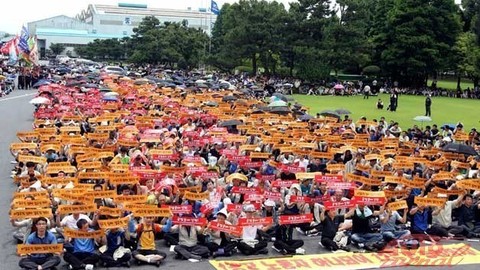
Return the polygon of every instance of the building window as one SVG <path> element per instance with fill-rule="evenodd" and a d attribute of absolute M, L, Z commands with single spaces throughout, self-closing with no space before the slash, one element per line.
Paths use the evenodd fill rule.
<path fill-rule="evenodd" d="M 92 34 L 96 34 L 97 32 L 96 28 L 95 30 L 94 28 L 92 31 Z"/>

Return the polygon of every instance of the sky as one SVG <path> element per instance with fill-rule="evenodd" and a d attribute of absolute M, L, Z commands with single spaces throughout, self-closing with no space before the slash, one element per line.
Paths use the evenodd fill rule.
<path fill-rule="evenodd" d="M 55 16 L 62 15 L 73 17 L 87 8 L 90 3 L 115 5 L 119 3 L 126 3 L 147 4 L 148 7 L 159 8 L 184 9 L 190 7 L 197 10 L 200 7 L 210 7 L 210 0 L 33 0 L 15 0 L 13 1 L 7 1 L 3 4 L 2 13 L 0 16 L 0 30 L 12 34 L 19 34 L 22 26 L 32 21 L 44 19 Z M 220 8 L 225 2 L 232 3 L 238 0 L 215 0 Z M 281 2 L 288 6 L 288 3 L 296 0 L 277 0 L 277 2 Z M 454 0 L 458 3 L 462 0 Z"/>
<path fill-rule="evenodd" d="M 16 34 L 20 33 L 22 25 L 27 25 L 28 22 L 39 20 L 55 16 L 62 15 L 73 17 L 78 14 L 83 10 L 87 9 L 89 4 L 103 4 L 116 5 L 119 3 L 126 3 L 145 4 L 149 7 L 156 8 L 185 9 L 189 7 L 196 10 L 200 7 L 210 7 L 210 0 L 33 0 L 16 0 L 12 1 L 7 1 L 3 4 L 2 13 L 0 17 L 0 30 L 12 34 Z M 225 3 L 232 3 L 237 0 L 215 0 L 220 7 Z M 278 0 L 276 1 L 286 4 L 295 0 Z"/>

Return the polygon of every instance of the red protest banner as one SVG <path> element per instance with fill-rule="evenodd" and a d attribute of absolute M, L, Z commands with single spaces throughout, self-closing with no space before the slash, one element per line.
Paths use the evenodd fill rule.
<path fill-rule="evenodd" d="M 207 223 L 207 219 L 205 218 L 199 218 L 183 217 L 173 216 L 172 221 L 174 225 L 193 226 L 205 226 Z"/>
<path fill-rule="evenodd" d="M 238 226 L 248 226 L 265 225 L 269 225 L 273 223 L 273 218 L 271 217 L 267 217 L 263 218 L 240 218 L 238 221 Z"/>
<path fill-rule="evenodd" d="M 315 175 L 315 181 L 318 182 L 343 182 L 343 176 L 341 175 L 331 174 L 328 174 L 324 175 Z"/>
<path fill-rule="evenodd" d="M 235 236 L 241 236 L 242 234 L 242 227 L 225 224 L 218 223 L 218 221 L 211 221 L 209 225 L 209 228 L 214 231 L 218 231 L 223 232 L 234 235 Z"/>
<path fill-rule="evenodd" d="M 255 177 L 256 178 L 261 181 L 269 181 L 271 182 L 275 180 L 275 175 L 266 175 L 259 174 L 255 175 Z"/>
<path fill-rule="evenodd" d="M 245 194 L 244 199 L 246 201 L 263 201 L 264 197 L 264 194 L 260 193 L 247 193 L 249 194 Z"/>
<path fill-rule="evenodd" d="M 172 213 L 175 214 L 191 214 L 192 212 L 192 205 L 170 205 L 169 207 Z"/>
<path fill-rule="evenodd" d="M 355 207 L 355 202 L 351 200 L 348 200 L 344 201 L 336 202 L 330 201 L 326 201 L 325 200 L 324 205 L 327 210 L 346 209 L 353 208 Z"/>
<path fill-rule="evenodd" d="M 313 214 L 304 214 L 300 215 L 280 215 L 279 218 L 279 224 L 282 225 L 296 224 L 307 223 L 311 223 L 313 220 Z"/>
<path fill-rule="evenodd" d="M 327 182 L 327 189 L 352 189 L 356 188 L 356 184 L 353 182 Z"/>
<path fill-rule="evenodd" d="M 386 203 L 386 198 L 384 197 L 369 197 L 359 196 L 355 196 L 350 200 L 357 204 L 370 205 L 382 205 Z"/>
<path fill-rule="evenodd" d="M 250 193 L 257 193 L 261 190 L 259 188 L 255 187 L 246 187 L 234 186 L 233 188 L 232 186 L 231 193 L 247 194 Z"/>
<path fill-rule="evenodd" d="M 278 201 L 282 199 L 282 194 L 279 192 L 275 192 L 265 191 L 263 195 L 264 197 L 264 198 L 273 200 L 274 201 Z"/>
<path fill-rule="evenodd" d="M 290 199 L 290 203 L 310 203 L 312 202 L 312 198 L 304 196 L 291 196 Z"/>
<path fill-rule="evenodd" d="M 298 185 L 298 180 L 279 180 L 272 182 L 272 187 L 287 188 L 292 187 L 290 186 L 297 183 Z"/>

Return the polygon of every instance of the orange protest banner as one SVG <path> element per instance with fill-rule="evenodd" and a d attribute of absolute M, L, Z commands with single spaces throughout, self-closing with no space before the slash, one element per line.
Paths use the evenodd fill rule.
<path fill-rule="evenodd" d="M 90 204 L 86 205 L 60 205 L 58 208 L 58 213 L 63 214 L 85 213 L 93 212 L 97 210 L 97 206 L 94 204 Z"/>
<path fill-rule="evenodd" d="M 17 245 L 17 253 L 18 255 L 39 254 L 45 254 L 54 253 L 59 254 L 63 252 L 63 244 L 21 244 Z"/>
<path fill-rule="evenodd" d="M 33 162 L 39 164 L 46 164 L 47 160 L 45 157 L 34 156 L 26 155 L 19 155 L 18 157 L 18 161 L 21 162 L 25 162 L 23 163 L 29 162 Z"/>
<path fill-rule="evenodd" d="M 257 152 L 251 152 L 249 156 L 250 156 L 250 158 L 268 159 L 270 155 L 269 153 Z"/>
<path fill-rule="evenodd" d="M 182 194 L 183 194 L 188 191 L 189 192 L 197 193 L 201 191 L 202 188 L 199 186 L 192 186 L 194 187 L 178 188 L 179 193 Z"/>
<path fill-rule="evenodd" d="M 100 238 L 104 236 L 105 234 L 106 233 L 102 230 L 90 231 L 83 231 L 71 229 L 65 226 L 63 234 L 65 237 L 72 238 Z"/>
<path fill-rule="evenodd" d="M 316 175 L 321 175 L 321 173 L 317 172 L 313 172 L 315 173 L 295 173 L 296 179 L 315 179 Z"/>
<path fill-rule="evenodd" d="M 95 199 L 111 198 L 112 199 L 117 197 L 118 196 L 115 190 L 101 191 L 100 191 L 91 190 L 86 193 L 86 196 L 91 197 Z"/>
<path fill-rule="evenodd" d="M 13 198 L 16 199 L 20 198 L 22 199 L 28 196 L 32 196 L 35 198 L 48 198 L 49 196 L 48 191 L 45 190 L 45 191 L 24 192 L 16 192 L 13 194 Z"/>
<path fill-rule="evenodd" d="M 480 183 L 476 182 L 478 181 L 470 180 L 461 180 L 456 182 L 456 186 L 460 188 L 474 190 L 480 190 Z"/>
<path fill-rule="evenodd" d="M 418 205 L 429 206 L 434 206 L 441 207 L 445 204 L 446 200 L 445 198 L 428 198 L 416 196 L 414 200 L 414 203 Z"/>
<path fill-rule="evenodd" d="M 372 170 L 370 173 L 371 176 L 374 177 L 383 177 L 392 176 L 393 174 L 393 172 L 391 171 L 380 171 Z"/>
<path fill-rule="evenodd" d="M 62 185 L 66 185 L 70 183 L 70 182 L 74 183 L 74 184 L 78 182 L 78 179 L 74 177 L 45 177 L 41 179 L 42 184 L 49 185 L 55 185 L 59 184 Z"/>
<path fill-rule="evenodd" d="M 133 211 L 133 215 L 136 217 L 168 217 L 172 216 L 172 213 L 170 209 L 168 208 L 143 208 L 135 209 L 134 207 Z"/>
<path fill-rule="evenodd" d="M 129 171 L 129 164 L 112 164 L 110 165 L 109 166 L 111 171 L 114 172 L 125 172 Z"/>
<path fill-rule="evenodd" d="M 100 169 L 102 167 L 102 163 L 99 161 L 92 161 L 88 162 L 79 162 L 77 166 L 78 169 Z"/>
<path fill-rule="evenodd" d="M 388 205 L 389 209 L 394 210 L 407 209 L 408 207 L 408 206 L 405 200 L 399 200 L 401 201 L 392 202 L 388 203 Z"/>
<path fill-rule="evenodd" d="M 10 219 L 14 219 L 37 218 L 42 217 L 50 218 L 52 215 L 52 210 L 50 209 L 17 209 L 15 210 L 11 210 L 10 215 Z"/>
<path fill-rule="evenodd" d="M 10 144 L 10 149 L 15 150 L 19 150 L 23 149 L 34 150 L 37 148 L 37 144 L 35 143 L 14 143 Z"/>
<path fill-rule="evenodd" d="M 448 172 L 440 172 L 438 173 L 433 175 L 432 180 L 434 181 L 438 181 L 451 180 L 455 177 L 454 176 L 452 173 Z"/>
<path fill-rule="evenodd" d="M 122 216 L 123 212 L 121 209 L 109 207 L 103 206 L 102 206 L 97 210 L 99 210 L 99 214 L 102 215 L 114 217 L 118 217 Z"/>
<path fill-rule="evenodd" d="M 29 209 L 34 208 L 32 209 L 46 208 L 51 207 L 51 202 L 49 199 L 43 198 L 37 198 L 34 200 L 27 200 L 17 199 L 13 201 L 13 208 L 25 208 Z"/>
<path fill-rule="evenodd" d="M 362 197 L 385 197 L 385 195 L 384 191 L 369 191 L 359 190 L 355 190 L 354 193 L 355 196 Z"/>
<path fill-rule="evenodd" d="M 406 190 L 392 191 L 388 190 L 384 190 L 385 195 L 387 199 L 393 198 L 402 197 L 406 196 Z"/>
<path fill-rule="evenodd" d="M 190 200 L 198 201 L 207 199 L 209 198 L 209 194 L 208 192 L 198 193 L 194 193 L 189 191 L 185 191 L 184 196 L 185 199 Z"/>
<path fill-rule="evenodd" d="M 117 203 L 124 204 L 126 203 L 131 204 L 143 204 L 147 202 L 147 195 L 129 195 L 125 196 L 118 196 L 113 200 Z"/>
<path fill-rule="evenodd" d="M 108 177 L 108 175 L 106 173 L 100 172 L 79 172 L 77 177 L 79 178 L 77 179 L 96 179 L 94 180 L 107 179 Z"/>
<path fill-rule="evenodd" d="M 110 184 L 114 185 L 129 184 L 134 185 L 139 183 L 139 178 L 135 176 L 126 176 L 125 173 L 122 177 L 122 175 L 110 176 L 109 179 Z"/>
<path fill-rule="evenodd" d="M 97 220 L 100 227 L 100 228 L 106 230 L 106 229 L 121 228 L 125 228 L 128 226 L 129 218 L 130 217 L 126 217 L 117 219 Z"/>
<path fill-rule="evenodd" d="M 331 172 L 336 172 L 345 170 L 345 165 L 343 164 L 327 164 L 327 170 Z"/>

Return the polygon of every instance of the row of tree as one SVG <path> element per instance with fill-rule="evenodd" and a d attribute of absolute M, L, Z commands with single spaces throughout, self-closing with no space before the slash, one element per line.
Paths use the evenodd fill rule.
<path fill-rule="evenodd" d="M 118 59 L 127 56 L 130 61 L 141 63 L 151 63 L 176 64 L 180 67 L 190 68 L 202 63 L 207 63 L 221 70 L 230 71 L 239 66 L 248 66 L 254 74 L 260 67 L 267 74 L 289 75 L 311 80 L 323 79 L 334 73 L 342 72 L 355 74 L 366 73 L 381 75 L 408 85 L 424 85 L 428 77 L 447 71 L 471 78 L 477 86 L 480 78 L 480 5 L 479 0 L 463 0 L 461 6 L 456 5 L 453 0 L 335 0 L 299 0 L 291 3 L 288 11 L 279 2 L 260 0 L 240 0 L 236 4 L 224 4 L 212 30 L 211 40 L 201 30 L 189 28 L 186 23 L 166 23 L 161 25 L 155 17 L 146 17 L 131 37 L 120 40 L 99 40 L 77 51 L 81 56 L 104 59 Z"/>

